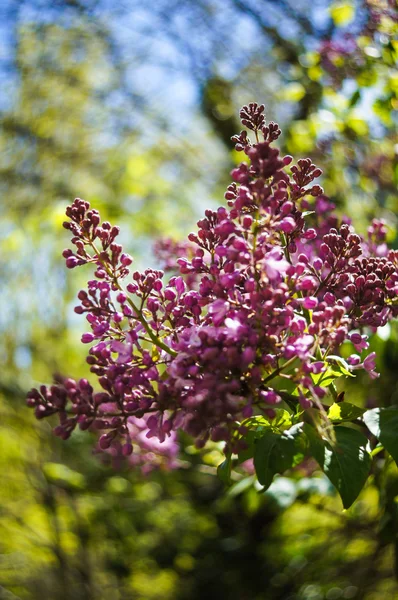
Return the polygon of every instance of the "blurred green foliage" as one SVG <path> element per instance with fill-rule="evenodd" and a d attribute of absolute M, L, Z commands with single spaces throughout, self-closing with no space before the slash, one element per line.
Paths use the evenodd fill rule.
<path fill-rule="evenodd" d="M 235 117 L 240 104 L 253 99 L 266 104 L 268 120 L 280 120 L 284 130 L 283 150 L 311 158 L 324 169 L 323 186 L 342 212 L 349 214 L 363 232 L 370 217 L 384 217 L 390 226 L 390 241 L 395 247 L 398 179 L 396 120 L 398 98 L 396 21 L 386 1 L 313 2 L 310 11 L 306 2 L 171 1 L 156 0 L 150 8 L 132 0 L 116 7 L 99 0 L 43 2 L 32 0 L 7 0 L 1 9 L 5 40 L 0 65 L 6 96 L 0 107 L 2 218 L 0 229 L 0 352 L 3 360 L 0 378 L 0 599 L 121 600 L 195 600 L 203 597 L 248 600 L 397 599 L 395 552 L 398 545 L 398 472 L 381 454 L 371 481 L 352 508 L 343 513 L 340 501 L 322 474 L 309 478 L 304 467 L 276 480 L 264 495 L 253 486 L 251 476 L 242 477 L 227 494 L 214 474 L 221 457 L 216 446 L 199 455 L 188 443 L 180 471 L 154 473 L 146 476 L 91 454 L 88 437 L 76 435 L 66 444 L 54 438 L 47 424 L 37 423 L 24 407 L 24 392 L 33 383 L 48 381 L 57 373 L 87 376 L 83 349 L 77 344 L 82 324 L 71 311 L 80 281 L 65 272 L 60 255 L 66 239 L 62 231 L 63 210 L 74 196 L 82 196 L 124 229 L 123 240 L 141 265 L 150 260 L 151 238 L 161 235 L 179 236 L 188 231 L 207 203 L 220 203 L 230 166 L 240 159 L 227 143 L 239 127 Z M 372 340 L 380 360 L 381 381 L 347 382 L 346 397 L 359 406 L 398 403 L 396 326 Z M 324 46 L 337 36 L 349 47 L 348 33 L 356 40 L 353 51 L 325 54 Z M 370 18 L 371 6 L 381 15 L 376 25 Z"/>

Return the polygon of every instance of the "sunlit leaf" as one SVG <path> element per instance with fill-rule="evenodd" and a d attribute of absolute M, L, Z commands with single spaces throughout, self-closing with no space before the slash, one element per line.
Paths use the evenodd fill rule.
<path fill-rule="evenodd" d="M 365 411 L 361 408 L 347 402 L 341 402 L 339 403 L 335 403 L 331 405 L 328 411 L 328 418 L 333 422 L 352 421 L 362 416 Z"/>
<path fill-rule="evenodd" d="M 334 369 L 341 373 L 340 374 L 340 375 L 344 375 L 352 377 L 356 376 L 351 372 L 349 364 L 340 356 L 336 355 L 329 355 L 326 359 L 327 361 L 337 363 L 334 365 Z"/>

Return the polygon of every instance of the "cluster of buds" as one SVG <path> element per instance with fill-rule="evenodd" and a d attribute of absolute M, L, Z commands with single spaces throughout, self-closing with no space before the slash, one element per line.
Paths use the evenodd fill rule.
<path fill-rule="evenodd" d="M 233 182 L 226 192 L 227 207 L 206 211 L 195 233 L 190 234 L 185 244 L 166 242 L 157 245 L 169 278 L 162 271 L 149 269 L 142 273 L 131 271 L 132 259 L 116 241 L 120 229 L 100 220 L 100 214 L 79 198 L 67 210 L 66 228 L 72 232 L 74 249 L 63 251 L 68 269 L 92 263 L 95 276 L 78 295 L 77 313 L 86 316 L 89 329 L 82 337 L 82 342 L 91 345 L 87 359 L 100 391 L 96 392 L 87 380 L 64 379 L 54 386 L 31 390 L 27 398 L 38 419 L 58 414 L 60 420 L 54 432 L 64 440 L 77 428 L 99 432 L 98 448 L 142 462 L 176 465 L 177 433 L 180 429 L 193 437 L 200 448 L 209 440 L 226 442 L 227 451 L 234 451 L 238 432 L 242 438 L 242 422 L 256 414 L 272 420 L 276 406 L 285 404 L 292 410 L 322 409 L 321 400 L 331 393 L 330 364 L 338 377 L 340 347 L 344 344 L 356 351 L 344 363 L 344 374 L 363 369 L 376 378 L 374 353 L 368 354 L 367 327 L 373 330 L 398 314 L 398 252 L 388 251 L 385 242 L 385 224 L 374 221 L 365 240 L 357 234 L 347 220 L 339 221 L 321 187 L 313 182 L 322 172 L 307 158 L 290 167 L 292 156 L 282 156 L 273 144 L 280 131 L 276 123 L 265 124 L 264 107 L 253 103 L 241 109 L 242 124 L 255 133 L 255 141 L 244 132 L 234 138 L 236 148 L 248 158 L 232 171 Z M 286 393 L 286 383 L 295 391 Z"/>

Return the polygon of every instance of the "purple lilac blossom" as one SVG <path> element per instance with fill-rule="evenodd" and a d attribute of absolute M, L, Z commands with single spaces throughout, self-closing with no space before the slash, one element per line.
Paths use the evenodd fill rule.
<path fill-rule="evenodd" d="M 120 229 L 100 220 L 100 214 L 82 199 L 76 199 L 66 212 L 68 219 L 63 226 L 71 232 L 74 248 L 63 252 L 68 268 L 92 264 L 95 276 L 78 295 L 77 313 L 85 316 L 90 330 L 82 335 L 82 343 L 91 344 L 87 359 L 92 375 L 98 379 L 99 392 L 85 379 L 78 381 L 68 378 L 54 386 L 42 386 L 29 392 L 27 401 L 38 418 L 59 415 L 55 434 L 66 440 L 76 427 L 98 432 L 100 449 L 128 456 L 130 461 L 148 469 L 159 463 L 176 466 L 177 434 L 180 430 L 192 435 L 199 448 L 209 440 L 225 442 L 228 451 L 237 451 L 236 432 L 241 430 L 241 422 L 253 415 L 276 416 L 273 408 L 286 398 L 280 383 L 288 380 L 297 392 L 289 398 L 304 409 L 316 407 L 329 390 L 322 385 L 322 375 L 329 369 L 328 356 L 336 355 L 343 344 L 352 344 L 357 353 L 346 362 L 349 370 L 363 369 L 376 378 L 374 353 L 361 357 L 368 347 L 366 330 L 377 328 L 398 314 L 398 252 L 386 249 L 384 223 L 373 221 L 366 240 L 357 235 L 347 218 L 339 221 L 321 187 L 313 182 L 322 172 L 307 158 L 290 167 L 292 156 L 282 156 L 274 144 L 281 132 L 276 123 L 265 124 L 264 107 L 253 103 L 241 110 L 242 123 L 256 135 L 252 142 L 245 130 L 233 138 L 237 149 L 248 158 L 232 171 L 232 182 L 225 194 L 228 206 L 206 211 L 196 232 L 189 234 L 187 244 L 160 243 L 157 250 L 171 276 L 167 281 L 162 270 L 131 271 L 132 259 L 116 241 Z"/>

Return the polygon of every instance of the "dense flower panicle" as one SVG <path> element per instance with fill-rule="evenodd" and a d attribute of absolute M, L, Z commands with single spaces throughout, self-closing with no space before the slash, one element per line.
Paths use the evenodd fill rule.
<path fill-rule="evenodd" d="M 95 392 L 89 381 L 66 379 L 53 386 L 32 390 L 27 397 L 38 418 L 59 414 L 56 434 L 66 440 L 76 427 L 99 432 L 99 449 L 130 457 L 135 463 L 176 465 L 176 432 L 183 430 L 194 437 L 199 448 L 208 440 L 225 441 L 229 450 L 238 451 L 236 432 L 242 430 L 241 422 L 255 414 L 273 418 L 275 405 L 285 403 L 323 409 L 319 401 L 329 393 L 330 382 L 323 385 L 331 365 L 337 370 L 339 349 L 346 342 L 357 352 L 344 361 L 346 371 L 363 369 L 376 378 L 375 354 L 363 355 L 369 346 L 363 327 L 378 328 L 398 314 L 398 253 L 387 249 L 385 222 L 373 221 L 366 240 L 356 234 L 348 219 L 338 220 L 333 213 L 333 206 L 315 181 L 322 172 L 307 158 L 290 167 L 292 156 L 283 157 L 273 144 L 281 132 L 275 123 L 265 124 L 264 107 L 253 103 L 241 109 L 242 124 L 255 133 L 255 141 L 244 131 L 233 139 L 237 149 L 248 158 L 232 171 L 232 182 L 225 195 L 228 207 L 208 211 L 185 243 L 162 242 L 157 245 L 157 254 L 172 277 L 166 280 L 163 271 L 153 269 L 131 273 L 132 258 L 115 242 L 120 229 L 100 220 L 100 214 L 79 198 L 67 210 L 66 228 L 71 231 L 74 250 L 63 251 L 68 269 L 92 262 L 95 270 L 86 290 L 79 291 L 76 312 L 86 316 L 89 330 L 82 337 L 82 343 L 91 344 L 87 359 L 92 373 L 97 376 L 101 391 Z"/>

